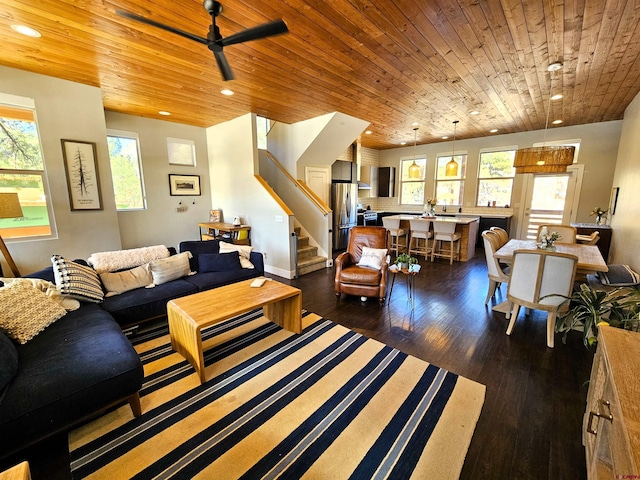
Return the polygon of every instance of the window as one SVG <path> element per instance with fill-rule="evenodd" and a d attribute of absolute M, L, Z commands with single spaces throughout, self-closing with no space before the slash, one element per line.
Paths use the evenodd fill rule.
<path fill-rule="evenodd" d="M 400 183 L 400 204 L 411 205 L 423 205 L 424 201 L 425 176 L 426 166 L 426 158 L 414 158 L 406 160 L 401 160 L 400 168 L 401 172 Z M 419 175 L 414 178 L 410 178 L 409 173 L 409 169 L 413 166 L 414 162 L 419 168 Z"/>
<path fill-rule="evenodd" d="M 129 132 L 109 131 L 107 137 L 116 208 L 120 211 L 138 210 L 146 208 L 146 202 L 142 172 L 142 167 L 137 134 Z"/>
<path fill-rule="evenodd" d="M 457 205 L 462 206 L 463 200 L 464 181 L 466 174 L 466 168 L 467 154 L 455 154 L 455 160 L 458 164 L 458 171 L 456 176 L 446 176 L 446 166 L 452 159 L 452 155 L 437 156 L 436 181 L 436 197 L 439 205 Z"/>
<path fill-rule="evenodd" d="M 516 150 L 514 147 L 513 149 L 498 151 L 485 151 L 480 153 L 478 180 L 478 192 L 476 206 L 487 206 L 494 205 L 500 207 L 511 205 L 511 199 L 515 170 L 513 166 Z"/>
<path fill-rule="evenodd" d="M 257 145 L 257 149 L 267 149 L 267 136 L 270 128 L 269 124 L 271 124 L 267 118 L 260 116 L 256 116 Z"/>
<path fill-rule="evenodd" d="M 49 237 L 55 236 L 55 226 L 52 220 L 53 214 L 38 131 L 35 114 L 35 104 L 32 99 L 0 94 L 0 192 L 18 194 L 23 216 L 19 218 L 10 218 L 0 219 L 0 234 L 4 238 Z"/>

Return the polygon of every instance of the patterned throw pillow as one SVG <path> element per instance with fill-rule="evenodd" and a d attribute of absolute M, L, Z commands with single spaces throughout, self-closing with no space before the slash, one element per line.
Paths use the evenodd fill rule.
<path fill-rule="evenodd" d="M 21 344 L 25 344 L 48 326 L 66 314 L 66 310 L 60 305 L 38 289 L 26 283 L 19 282 L 0 288 L 0 328 L 7 335 Z"/>
<path fill-rule="evenodd" d="M 190 267 L 189 259 L 193 255 L 188 251 L 170 257 L 149 262 L 147 266 L 153 278 L 153 284 L 158 285 L 192 274 Z"/>
<path fill-rule="evenodd" d="M 56 286 L 60 293 L 68 295 L 79 300 L 88 302 L 99 303 L 104 300 L 104 294 L 100 280 L 97 273 L 90 267 L 72 261 L 66 260 L 62 255 L 53 255 L 51 259 L 53 267 Z"/>

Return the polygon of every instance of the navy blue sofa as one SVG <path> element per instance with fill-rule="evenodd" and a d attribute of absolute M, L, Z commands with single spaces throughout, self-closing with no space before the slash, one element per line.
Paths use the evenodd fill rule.
<path fill-rule="evenodd" d="M 199 259 L 203 254 L 219 254 L 219 241 L 182 241 L 179 252 L 192 251 L 191 268 L 196 274 L 150 288 L 140 288 L 109 297 L 102 304 L 82 303 L 79 309 L 68 313 L 24 345 L 15 344 L 0 331 L 0 381 L 8 375 L 6 370 L 17 363 L 17 370 L 6 386 L 0 382 L 0 462 L 29 446 L 66 431 L 120 403 L 129 401 L 135 416 L 140 414 L 139 392 L 143 379 L 143 368 L 139 357 L 122 329 L 166 316 L 166 305 L 169 300 L 265 274 L 262 253 L 252 252 L 250 258 L 254 269 L 235 268 L 229 271 L 200 272 Z M 52 266 L 26 276 L 55 282 Z"/>

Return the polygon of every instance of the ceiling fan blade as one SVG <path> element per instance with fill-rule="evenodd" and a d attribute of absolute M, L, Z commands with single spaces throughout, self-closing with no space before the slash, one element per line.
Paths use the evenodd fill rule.
<path fill-rule="evenodd" d="M 224 53 L 221 47 L 216 48 L 218 49 L 213 50 L 214 56 L 218 65 L 220 71 L 225 82 L 226 81 L 232 80 L 235 78 L 233 73 L 228 62 Z"/>
<path fill-rule="evenodd" d="M 209 43 L 208 39 L 192 34 L 170 26 L 165 25 L 138 15 L 136 14 L 121 10 L 116 10 L 116 13 L 124 17 L 143 23 L 159 28 L 184 37 L 198 42 L 207 45 Z"/>
<path fill-rule="evenodd" d="M 223 38 L 217 42 L 221 45 L 226 46 L 236 44 L 280 34 L 287 33 L 288 29 L 284 21 L 280 19 L 251 28 L 242 31 Z"/>

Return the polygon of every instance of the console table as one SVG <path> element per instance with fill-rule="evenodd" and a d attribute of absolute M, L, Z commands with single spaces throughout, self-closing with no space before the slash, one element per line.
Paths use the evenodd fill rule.
<path fill-rule="evenodd" d="M 589 479 L 640 478 L 640 381 L 637 374 L 640 364 L 640 333 L 633 332 L 607 326 L 600 326 L 598 336 L 598 344 L 590 378 L 586 412 L 584 416 L 582 433 L 587 465 L 587 475 Z"/>
<path fill-rule="evenodd" d="M 209 222 L 205 223 L 199 223 L 199 232 L 201 240 L 207 240 L 218 239 L 225 240 L 231 243 L 243 245 L 250 245 L 250 233 L 251 227 L 247 225 L 235 225 L 230 223 L 218 222 Z"/>

